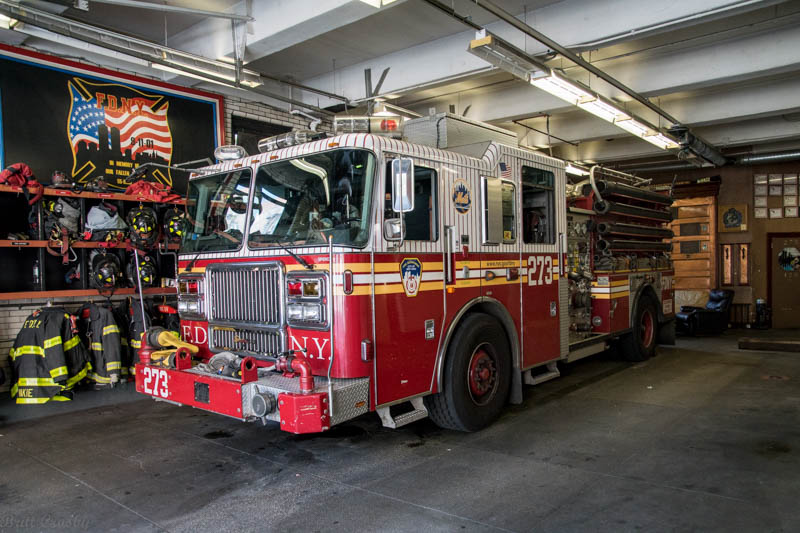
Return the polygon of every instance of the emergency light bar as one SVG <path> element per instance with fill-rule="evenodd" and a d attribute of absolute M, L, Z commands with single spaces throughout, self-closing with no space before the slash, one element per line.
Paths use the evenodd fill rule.
<path fill-rule="evenodd" d="M 382 114 L 373 116 L 339 116 L 334 118 L 334 129 L 336 134 L 355 133 L 369 133 L 398 138 L 402 137 L 404 119 L 401 115 Z"/>
<path fill-rule="evenodd" d="M 248 155 L 246 151 L 243 147 L 236 145 L 221 145 L 214 150 L 214 157 L 218 160 L 223 161 L 239 159 L 247 156 Z"/>
<path fill-rule="evenodd" d="M 258 148 L 261 153 L 264 153 L 291 146 L 305 143 L 324 138 L 328 135 L 323 132 L 317 132 L 310 130 L 297 130 L 261 139 L 258 143 Z"/>

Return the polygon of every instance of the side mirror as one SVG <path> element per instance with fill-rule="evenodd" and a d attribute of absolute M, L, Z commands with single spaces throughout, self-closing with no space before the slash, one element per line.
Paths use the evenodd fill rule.
<path fill-rule="evenodd" d="M 414 211 L 414 164 L 412 159 L 408 158 L 401 158 L 392 160 L 391 174 L 392 184 L 392 210 L 397 213 L 406 212 Z"/>
<path fill-rule="evenodd" d="M 399 218 L 392 219 L 386 219 L 383 226 L 384 238 L 388 241 L 401 241 L 403 237 L 401 229 L 401 222 Z"/>

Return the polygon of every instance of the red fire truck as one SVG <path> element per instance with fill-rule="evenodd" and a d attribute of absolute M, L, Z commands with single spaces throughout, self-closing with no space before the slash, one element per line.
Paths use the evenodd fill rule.
<path fill-rule="evenodd" d="M 136 390 L 157 399 L 207 410 L 245 421 L 277 421 L 283 430 L 295 433 L 317 432 L 374 410 L 386 426 L 394 428 L 428 416 L 441 427 L 472 431 L 492 423 L 507 402 L 521 403 L 523 386 L 559 377 L 558 363 L 573 361 L 607 349 L 613 343 L 629 360 L 642 361 L 653 355 L 657 342 L 674 342 L 673 273 L 669 255 L 670 198 L 647 190 L 637 177 L 595 167 L 579 183 L 568 182 L 563 161 L 518 146 L 507 131 L 444 113 L 399 124 L 399 118 L 346 118 L 337 122 L 338 136 L 298 131 L 262 141 L 259 155 L 248 156 L 235 147 L 218 149 L 218 164 L 196 171 L 188 184 L 187 231 L 179 256 L 179 308 L 183 339 L 200 348 L 195 358 L 182 349 L 168 366 L 143 359 L 136 371 Z"/>

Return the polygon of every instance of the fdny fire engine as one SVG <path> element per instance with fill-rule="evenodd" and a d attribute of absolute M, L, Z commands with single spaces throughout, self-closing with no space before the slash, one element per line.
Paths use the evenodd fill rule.
<path fill-rule="evenodd" d="M 252 157 L 233 145 L 217 149 L 218 164 L 195 171 L 188 184 L 186 232 L 179 256 L 179 308 L 183 342 L 174 357 L 155 360 L 149 350 L 160 350 L 158 332 L 148 334 L 136 372 L 136 390 L 160 400 L 194 407 L 246 421 L 276 421 L 285 432 L 320 432 L 370 411 L 376 411 L 385 426 L 394 428 L 428 416 L 441 427 L 474 432 L 494 421 L 507 402 L 521 403 L 523 386 L 559 377 L 558 363 L 569 362 L 615 347 L 633 362 L 651 358 L 658 342 L 674 342 L 673 275 L 669 254 L 670 197 L 647 190 L 642 179 L 597 167 L 576 183 L 568 181 L 563 161 L 518 146 L 514 133 L 447 113 L 402 122 L 399 117 L 345 117 L 336 121 L 336 136 L 300 131 L 263 140 Z"/>

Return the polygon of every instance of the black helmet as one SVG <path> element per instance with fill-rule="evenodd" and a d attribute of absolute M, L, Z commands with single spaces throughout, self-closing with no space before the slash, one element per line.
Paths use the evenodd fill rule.
<path fill-rule="evenodd" d="M 99 289 L 113 289 L 122 275 L 121 270 L 121 263 L 119 259 L 115 254 L 97 251 L 93 251 L 90 261 L 91 271 L 90 279 L 93 286 Z"/>
<path fill-rule="evenodd" d="M 140 206 L 136 209 L 131 210 L 128 214 L 128 223 L 130 227 L 130 234 L 133 244 L 142 248 L 148 249 L 153 247 L 158 240 L 159 232 L 155 213 L 152 208 Z"/>
<path fill-rule="evenodd" d="M 182 241 L 186 228 L 186 221 L 183 212 L 173 208 L 166 211 L 164 215 L 164 219 L 163 227 L 165 239 L 171 243 L 179 243 Z"/>
<path fill-rule="evenodd" d="M 156 286 L 158 279 L 158 268 L 153 258 L 148 255 L 139 255 L 139 274 L 141 278 L 143 288 L 152 287 Z M 127 263 L 126 270 L 127 276 L 130 283 L 134 288 L 138 288 L 135 255 L 131 254 Z"/>

